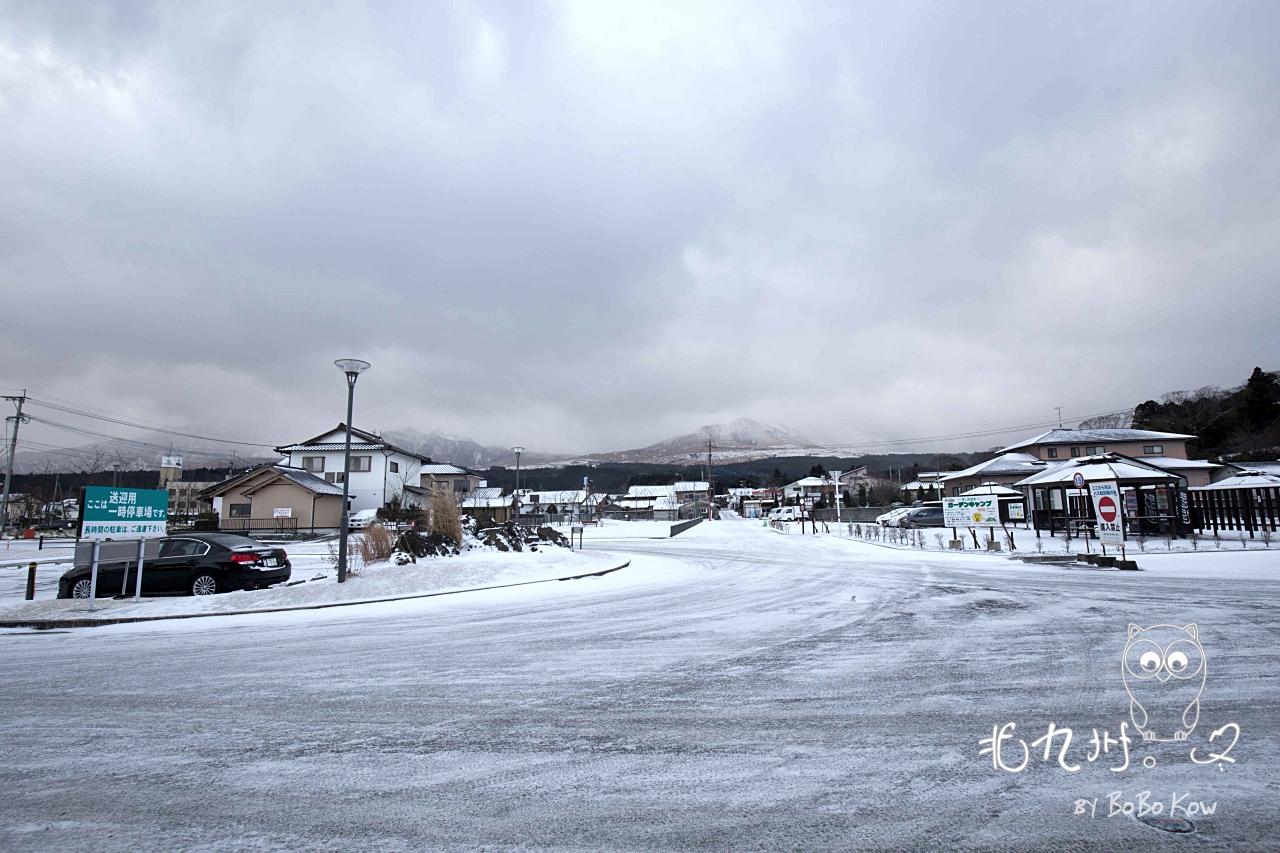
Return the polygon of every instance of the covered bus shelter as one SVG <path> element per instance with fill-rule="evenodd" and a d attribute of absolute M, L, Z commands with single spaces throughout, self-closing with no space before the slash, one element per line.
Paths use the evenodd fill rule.
<path fill-rule="evenodd" d="M 1233 476 L 1210 485 L 1189 489 L 1189 497 L 1194 528 L 1202 532 L 1212 530 L 1215 534 L 1220 530 L 1247 531 L 1252 539 L 1258 532 L 1274 533 L 1280 525 L 1280 476 L 1263 471 L 1245 470 Z"/>
<path fill-rule="evenodd" d="M 1126 536 L 1161 535 L 1183 536 L 1190 530 L 1190 511 L 1185 478 L 1130 457 L 1114 453 L 1098 455 L 1067 460 L 1016 483 L 1027 497 L 1032 524 L 1038 535 L 1042 529 L 1053 535 L 1065 530 L 1067 537 L 1095 536 L 1096 521 L 1089 490 L 1089 483 L 1115 481 L 1121 493 Z"/>

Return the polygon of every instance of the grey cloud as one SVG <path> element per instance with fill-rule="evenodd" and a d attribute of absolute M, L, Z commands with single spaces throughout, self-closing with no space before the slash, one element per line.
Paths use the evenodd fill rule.
<path fill-rule="evenodd" d="M 555 450 L 613 450 L 739 415 L 786 422 L 807 433 L 852 442 L 1043 418 L 1058 404 L 1083 414 L 1185 386 L 1239 381 L 1255 363 L 1276 367 L 1277 177 L 1277 63 L 1266 36 L 1278 23 L 1271 5 L 806 5 L 728 10 L 687 5 L 378 4 L 317 13 L 268 4 L 9 4 L 0 15 L 0 283 L 7 314 L 0 385 L 32 387 L 105 409 L 213 432 L 287 439 L 336 420 L 342 393 L 330 360 L 354 352 L 376 362 L 360 389 L 364 424 L 434 429 Z"/>

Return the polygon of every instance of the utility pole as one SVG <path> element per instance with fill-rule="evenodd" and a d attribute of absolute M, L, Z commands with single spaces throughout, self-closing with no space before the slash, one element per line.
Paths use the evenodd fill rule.
<path fill-rule="evenodd" d="M 708 438 L 707 445 L 708 461 L 707 465 L 708 479 L 708 487 L 707 498 L 708 502 L 707 513 L 707 520 L 713 520 L 714 492 L 714 476 L 712 464 L 712 455 L 713 443 L 712 439 Z"/>
<path fill-rule="evenodd" d="M 22 408 L 27 398 L 25 388 L 20 396 L 7 396 L 3 399 L 16 403 L 16 415 L 12 417 L 14 424 L 10 442 L 9 452 L 6 467 L 6 473 L 3 491 L 3 498 L 0 502 L 0 535 L 7 526 L 9 502 L 13 472 L 13 467 L 19 428 L 24 419 Z"/>
<path fill-rule="evenodd" d="M 1059 406 L 1055 407 L 1058 415 L 1058 428 L 1060 429 L 1064 428 L 1061 413 L 1063 407 Z"/>

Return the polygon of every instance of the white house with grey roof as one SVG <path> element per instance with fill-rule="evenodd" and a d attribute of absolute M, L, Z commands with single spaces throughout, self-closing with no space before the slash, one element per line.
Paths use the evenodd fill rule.
<path fill-rule="evenodd" d="M 403 494 L 406 486 L 418 486 L 420 479 L 420 469 L 424 463 L 430 463 L 430 459 L 387 442 L 377 434 L 352 427 L 351 476 L 349 486 L 351 511 L 381 508 L 395 497 Z M 336 428 L 304 441 L 275 448 L 277 452 L 287 457 L 289 466 L 312 474 L 328 483 L 341 487 L 343 480 L 346 425 L 340 423 Z"/>

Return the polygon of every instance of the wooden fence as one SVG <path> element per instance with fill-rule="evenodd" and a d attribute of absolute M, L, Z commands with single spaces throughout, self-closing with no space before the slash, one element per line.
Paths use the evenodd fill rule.
<path fill-rule="evenodd" d="M 1259 532 L 1275 533 L 1280 525 L 1280 488 L 1267 488 L 1188 490 L 1193 518 L 1193 526 L 1201 532 L 1222 530 L 1247 531 L 1252 539 Z"/>

